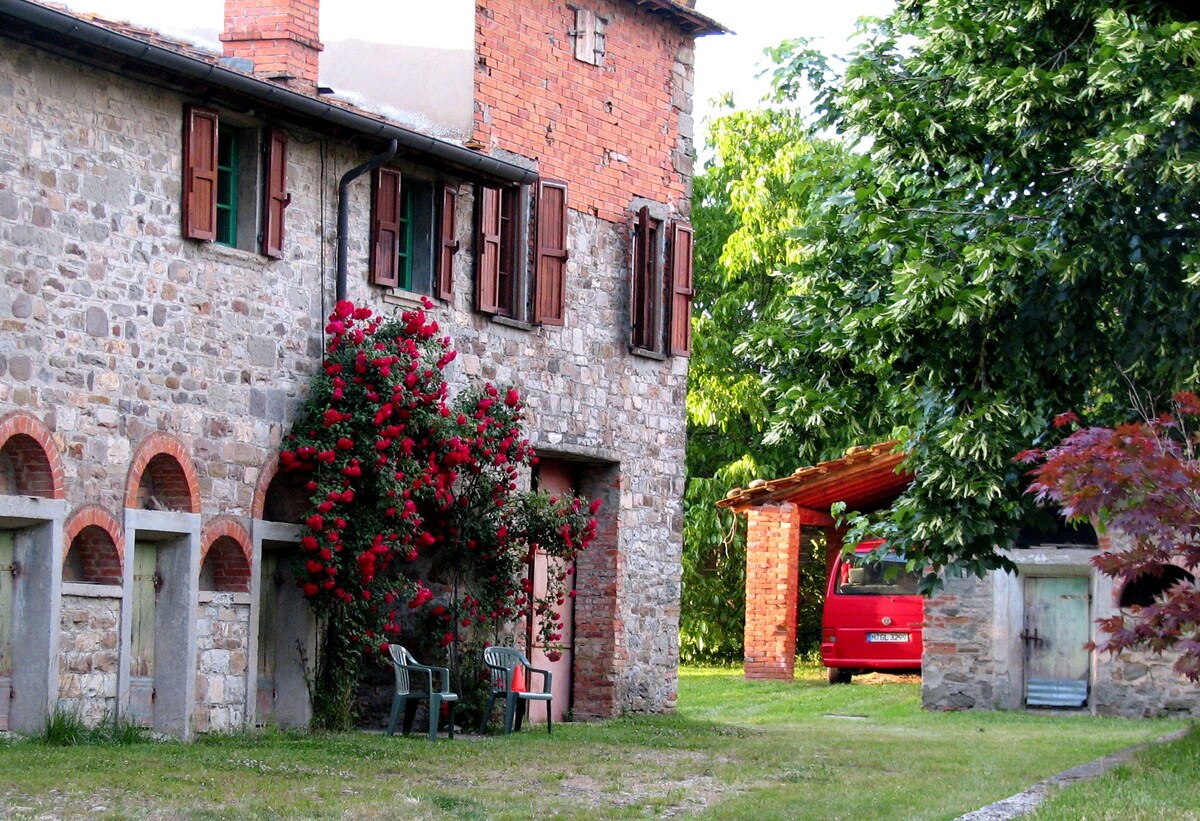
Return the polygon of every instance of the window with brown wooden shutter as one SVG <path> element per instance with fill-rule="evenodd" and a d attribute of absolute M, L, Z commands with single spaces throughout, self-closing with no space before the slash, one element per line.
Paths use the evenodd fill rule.
<path fill-rule="evenodd" d="M 218 116 L 216 111 L 187 105 L 184 115 L 182 220 L 184 235 L 189 238 L 212 241 L 216 239 L 217 229 L 217 166 Z"/>
<path fill-rule="evenodd" d="M 672 355 L 688 356 L 690 352 L 691 332 L 691 311 L 693 296 L 693 230 L 690 224 L 676 222 L 672 227 L 671 260 L 670 351 Z"/>
<path fill-rule="evenodd" d="M 566 183 L 544 180 L 539 182 L 538 189 L 536 232 L 537 236 L 535 303 L 534 321 L 549 325 L 563 325 L 565 316 L 565 295 L 568 229 L 567 222 L 567 190 Z"/>
<path fill-rule="evenodd" d="M 482 185 L 479 189 L 478 204 L 479 214 L 477 244 L 476 279 L 476 307 L 480 312 L 497 313 L 499 309 L 499 296 L 501 265 L 501 194 L 499 189 Z"/>
<path fill-rule="evenodd" d="M 287 168 L 288 138 L 284 131 L 277 129 L 269 129 L 267 133 L 266 154 L 266 177 L 267 183 L 265 195 L 262 253 L 269 257 L 280 259 L 283 255 L 285 212 L 291 201 L 287 188 L 286 172 Z"/>
<path fill-rule="evenodd" d="M 662 260 L 660 254 L 660 237 L 661 221 L 650 216 L 649 207 L 643 207 L 639 210 L 634 232 L 634 261 L 631 285 L 631 344 L 633 348 L 662 354 L 664 347 L 662 324 L 664 285 Z"/>
<path fill-rule="evenodd" d="M 455 189 L 449 185 L 443 185 L 441 191 L 441 206 L 439 224 L 439 233 L 440 237 L 437 279 L 437 297 L 449 301 L 453 296 L 453 260 L 459 246 L 456 236 L 455 216 L 457 197 Z"/>
<path fill-rule="evenodd" d="M 373 181 L 370 258 L 369 264 L 370 280 L 373 284 L 395 288 L 399 283 L 399 261 L 401 190 L 401 176 L 399 171 L 391 168 L 378 168 L 374 174 Z"/>

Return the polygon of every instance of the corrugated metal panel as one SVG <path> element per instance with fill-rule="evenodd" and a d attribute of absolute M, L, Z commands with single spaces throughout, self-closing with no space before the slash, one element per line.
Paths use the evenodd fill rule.
<path fill-rule="evenodd" d="M 1088 693 L 1088 684 L 1087 680 L 1062 679 L 1028 679 L 1026 691 L 1026 705 L 1031 706 L 1068 707 L 1081 707 L 1087 703 Z"/>

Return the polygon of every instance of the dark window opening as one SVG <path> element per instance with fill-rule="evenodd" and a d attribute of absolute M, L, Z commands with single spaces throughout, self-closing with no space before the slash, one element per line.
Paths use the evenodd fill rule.
<path fill-rule="evenodd" d="M 1170 589 L 1177 584 L 1184 581 L 1191 583 L 1195 581 L 1193 574 L 1175 565 L 1163 565 L 1160 574 L 1148 571 L 1126 583 L 1122 590 L 1119 603 L 1121 608 L 1134 607 L 1147 607 L 1155 604 L 1156 600 L 1167 594 Z"/>

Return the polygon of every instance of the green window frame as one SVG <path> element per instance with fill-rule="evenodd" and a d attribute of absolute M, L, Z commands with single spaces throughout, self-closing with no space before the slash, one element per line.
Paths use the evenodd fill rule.
<path fill-rule="evenodd" d="M 219 244 L 236 247 L 237 239 L 239 181 L 238 177 L 239 155 L 239 142 L 236 130 L 219 126 L 218 133 L 217 182 L 216 208 L 217 214 L 217 228 L 215 241 Z"/>
<path fill-rule="evenodd" d="M 398 245 L 398 287 L 404 290 L 412 290 L 413 251 L 414 247 L 414 193 L 411 188 L 402 187 L 399 220 Z"/>

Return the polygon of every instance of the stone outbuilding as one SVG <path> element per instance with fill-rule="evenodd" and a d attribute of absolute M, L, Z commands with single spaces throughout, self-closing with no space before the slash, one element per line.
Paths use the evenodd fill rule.
<path fill-rule="evenodd" d="M 1098 550 L 1121 549 L 1121 536 L 1097 538 L 1090 528 L 1080 532 L 1065 529 L 1052 535 L 1023 537 L 1005 555 L 1018 567 L 1018 574 L 992 570 L 983 577 L 946 578 L 943 590 L 926 601 L 923 631 L 922 705 L 935 710 L 1055 708 L 1134 717 L 1200 715 L 1200 689 L 1172 671 L 1172 660 L 1144 650 L 1113 655 L 1088 650 L 1085 645 L 1102 638 L 1096 623 L 1134 604 L 1143 604 L 1187 571 L 1171 567 L 1161 580 L 1141 580 L 1122 586 L 1096 571 L 1091 561 Z M 910 484 L 911 477 L 898 470 L 905 457 L 892 442 L 849 451 L 845 457 L 802 468 L 788 477 L 752 483 L 747 489 L 736 489 L 718 504 L 747 515 L 745 677 L 791 679 L 794 669 L 800 541 L 809 527 L 824 535 L 830 560 L 842 548 L 844 532 L 829 514 L 832 503 L 844 502 L 849 510 L 867 513 L 885 508 Z"/>
<path fill-rule="evenodd" d="M 571 638 L 557 668 L 558 708 L 582 718 L 671 710 L 675 706 L 687 360 L 690 347 L 693 45 L 696 37 L 725 31 L 686 2 L 670 0 L 477 0 L 465 35 L 469 44 L 457 94 L 423 95 L 436 109 L 415 119 L 336 96 L 321 84 L 317 0 L 228 0 L 217 51 L 125 23 L 26 0 L 0 0 L 0 309 L 0 730 L 39 731 L 55 708 L 75 709 L 90 723 L 121 715 L 175 737 L 264 723 L 301 726 L 310 717 L 305 668 L 313 662 L 314 621 L 289 569 L 301 532 L 304 490 L 277 468 L 279 447 L 322 355 L 324 318 L 341 297 L 389 314 L 433 300 L 432 314 L 460 351 L 449 377 L 456 388 L 476 379 L 515 385 L 528 405 L 528 433 L 542 460 L 529 482 L 603 500 L 599 539 L 578 565 Z M 440 123 L 437 104 L 464 101 Z"/>

